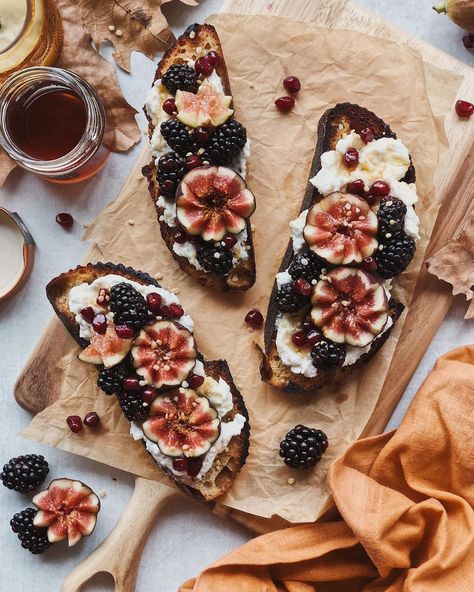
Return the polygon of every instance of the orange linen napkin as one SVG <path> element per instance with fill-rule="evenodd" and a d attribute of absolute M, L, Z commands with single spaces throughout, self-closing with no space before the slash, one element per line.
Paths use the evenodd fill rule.
<path fill-rule="evenodd" d="M 418 392 L 398 430 L 356 442 L 346 453 L 331 465 L 328 479 L 336 505 L 344 521 L 305 525 L 278 531 L 256 538 L 212 565 L 198 579 L 186 582 L 179 590 L 201 592 L 356 592 L 474 592 L 474 345 L 455 350 L 440 358 Z"/>

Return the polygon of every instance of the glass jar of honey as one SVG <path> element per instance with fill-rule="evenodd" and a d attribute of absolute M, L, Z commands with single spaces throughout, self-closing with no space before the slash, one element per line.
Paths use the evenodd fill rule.
<path fill-rule="evenodd" d="M 53 182 L 76 182 L 92 177 L 102 166 L 110 153 L 103 143 L 106 126 L 105 110 L 102 101 L 94 89 L 83 79 L 73 72 L 59 68 L 43 67 L 32 67 L 11 75 L 0 88 L 0 144 L 11 158 L 15 160 L 20 166 Z"/>

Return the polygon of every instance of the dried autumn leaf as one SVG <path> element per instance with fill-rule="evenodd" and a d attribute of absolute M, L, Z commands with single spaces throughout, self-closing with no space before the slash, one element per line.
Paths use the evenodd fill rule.
<path fill-rule="evenodd" d="M 104 41 L 109 41 L 114 45 L 115 51 L 113 55 L 116 62 L 120 67 L 128 72 L 130 71 L 130 53 L 135 50 L 143 53 L 152 59 L 155 52 L 164 51 L 175 38 L 160 8 L 169 0 L 80 0 L 79 6 L 83 21 L 90 33 L 98 50 Z M 198 3 L 194 0 L 182 0 L 185 4 L 194 5 Z"/>
<path fill-rule="evenodd" d="M 429 272 L 442 280 L 451 284 L 453 295 L 464 294 L 469 301 L 474 297 L 474 218 L 472 218 L 456 240 L 451 239 L 446 246 L 439 251 L 426 262 Z M 474 301 L 470 306 L 464 318 L 474 318 Z"/>

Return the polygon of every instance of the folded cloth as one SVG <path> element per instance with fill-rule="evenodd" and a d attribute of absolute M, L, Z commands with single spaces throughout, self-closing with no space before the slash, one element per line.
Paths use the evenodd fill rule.
<path fill-rule="evenodd" d="M 328 481 L 342 521 L 297 526 L 258 537 L 212 565 L 195 580 L 188 581 L 180 588 L 181 592 L 376 592 L 474 592 L 474 345 L 455 350 L 440 358 L 418 392 L 399 428 L 395 431 L 358 441 L 330 466 Z"/>

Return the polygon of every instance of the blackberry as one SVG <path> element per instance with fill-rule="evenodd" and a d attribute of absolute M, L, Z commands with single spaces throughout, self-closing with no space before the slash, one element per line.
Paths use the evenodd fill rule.
<path fill-rule="evenodd" d="M 189 131 L 183 123 L 176 119 L 169 119 L 161 124 L 160 130 L 165 140 L 174 151 L 181 156 L 185 156 L 189 153 L 193 153 L 198 150 L 198 146 L 194 138 L 194 133 Z"/>
<path fill-rule="evenodd" d="M 404 271 L 411 261 L 413 257 L 416 247 L 415 241 L 409 237 L 403 231 L 389 240 L 385 239 L 381 244 L 375 255 L 375 259 L 377 263 L 377 272 L 385 279 L 391 278 L 400 274 Z"/>
<path fill-rule="evenodd" d="M 102 368 L 100 369 L 97 381 L 97 385 L 106 395 L 121 394 L 123 381 L 127 373 L 127 369 L 121 364 L 119 364 L 110 368 Z"/>
<path fill-rule="evenodd" d="M 288 271 L 291 276 L 295 280 L 302 277 L 311 282 L 314 279 L 318 279 L 323 269 L 328 267 L 326 263 L 311 251 L 308 250 L 301 253 L 296 254 L 291 262 Z"/>
<path fill-rule="evenodd" d="M 209 246 L 205 245 L 197 248 L 197 259 L 202 266 L 207 272 L 211 272 L 217 275 L 227 275 L 233 265 L 232 256 L 231 251 L 220 245 L 217 246 L 213 244 L 213 246 Z"/>
<path fill-rule="evenodd" d="M 246 130 L 238 121 L 231 119 L 220 126 L 216 127 L 207 147 L 205 154 L 202 155 L 203 160 L 209 160 L 212 164 L 223 165 L 227 165 L 231 163 L 234 158 L 238 155 L 243 148 L 247 140 L 247 135 Z"/>
<path fill-rule="evenodd" d="M 183 160 L 174 152 L 169 152 L 164 155 L 158 160 L 157 173 L 157 178 L 161 195 L 174 198 L 179 183 L 185 174 L 185 169 Z"/>
<path fill-rule="evenodd" d="M 9 489 L 14 490 L 20 493 L 26 493 L 34 489 L 44 481 L 49 471 L 49 467 L 47 462 L 42 455 L 30 454 L 10 459 L 8 463 L 3 466 L 3 470 L 1 474 L 3 485 Z"/>
<path fill-rule="evenodd" d="M 403 230 L 404 220 L 407 210 L 406 205 L 399 199 L 391 197 L 387 197 L 381 200 L 379 210 L 377 211 L 378 225 L 378 232 L 381 242 L 387 238 L 387 234 L 393 236 L 398 235 Z"/>
<path fill-rule="evenodd" d="M 312 363 L 317 368 L 327 369 L 339 367 L 344 363 L 346 353 L 344 345 L 327 340 L 322 340 L 313 347 L 311 351 Z"/>
<path fill-rule="evenodd" d="M 304 307 L 308 302 L 308 298 L 293 291 L 293 283 L 286 283 L 278 289 L 275 299 L 277 309 L 283 312 L 294 312 Z"/>
<path fill-rule="evenodd" d="M 198 85 L 197 81 L 198 77 L 197 73 L 194 68 L 184 64 L 175 64 L 170 67 L 161 78 L 162 83 L 173 95 L 178 90 L 186 91 L 196 93 L 198 89 Z"/>
<path fill-rule="evenodd" d="M 116 326 L 122 324 L 131 326 L 135 329 L 138 329 L 145 324 L 148 319 L 148 312 L 146 302 L 143 296 L 131 285 L 125 282 L 121 282 L 111 287 L 110 294 L 110 308 L 114 315 L 114 322 Z"/>
<path fill-rule="evenodd" d="M 328 446 L 328 440 L 326 434 L 321 430 L 307 427 L 303 425 L 299 424 L 286 434 L 285 438 L 280 444 L 280 450 L 279 455 L 283 458 L 286 465 L 297 469 L 304 468 L 308 468 L 317 464 L 321 459 L 322 455 L 326 450 Z"/>
<path fill-rule="evenodd" d="M 38 510 L 32 508 L 28 508 L 15 514 L 10 521 L 10 525 L 14 533 L 17 534 L 22 546 L 33 554 L 38 554 L 42 553 L 51 546 L 47 536 L 47 528 L 39 528 L 33 525 L 33 520 Z"/>
<path fill-rule="evenodd" d="M 126 418 L 130 421 L 142 421 L 146 420 L 149 414 L 149 406 L 144 403 L 140 392 L 123 392 L 118 397 L 119 404 Z"/>

